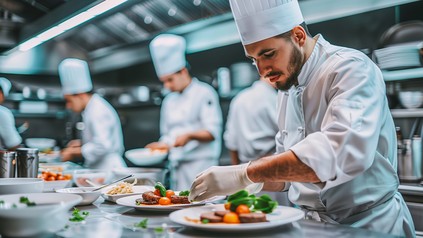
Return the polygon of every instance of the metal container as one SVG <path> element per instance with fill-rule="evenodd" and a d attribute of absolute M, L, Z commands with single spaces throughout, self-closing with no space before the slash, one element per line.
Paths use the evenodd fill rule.
<path fill-rule="evenodd" d="M 36 178 L 38 174 L 39 156 L 38 158 L 38 149 L 32 148 L 18 148 L 16 151 L 17 173 L 17 177 L 19 177 Z"/>
<path fill-rule="evenodd" d="M 411 139 L 404 139 L 404 146 L 403 151 L 398 154 L 398 172 L 400 180 L 406 182 L 420 182 L 422 178 L 422 142 L 421 137 L 415 136 Z"/>
<path fill-rule="evenodd" d="M 16 174 L 16 161 L 15 152 L 4 151 L 0 151 L 0 178 L 14 178 Z"/>

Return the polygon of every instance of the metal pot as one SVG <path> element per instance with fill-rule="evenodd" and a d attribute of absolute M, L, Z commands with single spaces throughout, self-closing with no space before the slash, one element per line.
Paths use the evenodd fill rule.
<path fill-rule="evenodd" d="M 403 148 L 398 149 L 398 172 L 400 180 L 406 182 L 420 182 L 422 178 L 422 142 L 421 137 L 415 136 L 411 139 L 404 139 L 404 144 Z"/>

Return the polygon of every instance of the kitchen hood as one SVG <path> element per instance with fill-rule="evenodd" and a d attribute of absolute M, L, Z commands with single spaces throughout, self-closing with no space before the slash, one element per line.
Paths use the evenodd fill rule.
<path fill-rule="evenodd" d="M 132 65 L 149 61 L 148 42 L 159 33 L 165 32 L 183 35 L 187 40 L 187 54 L 193 53 L 241 42 L 230 11 L 229 0 L 126 0 L 123 4 L 76 27 L 31 50 L 36 52 L 38 58 L 37 63 L 48 62 L 44 72 L 56 75 L 58 62 L 65 57 L 79 56 L 90 61 L 90 65 L 94 73 L 127 67 Z M 9 69 L 10 65 L 5 65 L 9 58 L 16 57 L 15 62 L 21 52 L 16 52 L 16 46 L 25 41 L 49 29 L 92 6 L 102 3 L 105 0 L 0 0 L 0 73 L 18 73 L 19 69 Z M 300 5 L 305 19 L 308 24 L 312 24 L 417 1 L 419 0 L 347 0 L 343 1 L 323 0 L 299 0 Z M 49 55 L 52 50 L 56 55 Z M 27 55 L 20 57 L 28 59 Z M 41 48 L 45 48 L 40 55 Z M 32 70 L 34 74 L 38 70 Z"/>

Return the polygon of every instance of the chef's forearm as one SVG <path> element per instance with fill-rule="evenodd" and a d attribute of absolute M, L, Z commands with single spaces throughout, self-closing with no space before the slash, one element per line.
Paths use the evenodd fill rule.
<path fill-rule="evenodd" d="M 282 182 L 286 181 L 303 182 L 308 182 L 315 183 L 320 181 L 315 172 L 308 166 L 299 160 L 296 156 L 292 151 L 289 150 L 283 153 L 262 158 L 251 163 L 247 170 L 248 177 L 254 182 Z"/>
<path fill-rule="evenodd" d="M 190 140 L 195 140 L 203 142 L 213 141 L 215 139 L 213 135 L 207 130 L 200 130 L 193 132 L 189 133 L 189 136 Z"/>
<path fill-rule="evenodd" d="M 239 158 L 238 151 L 233 150 L 229 150 L 229 152 L 231 159 L 231 164 L 234 165 L 240 164 L 240 162 L 241 162 Z"/>

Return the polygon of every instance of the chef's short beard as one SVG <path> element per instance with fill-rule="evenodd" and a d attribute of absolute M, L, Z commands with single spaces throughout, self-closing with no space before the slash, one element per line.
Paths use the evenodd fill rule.
<path fill-rule="evenodd" d="M 285 83 L 279 82 L 279 81 L 275 83 L 276 86 L 278 90 L 284 91 L 288 91 L 293 85 L 298 85 L 298 76 L 300 73 L 303 63 L 303 56 L 298 48 L 294 46 L 293 42 L 292 44 L 293 46 L 293 50 L 291 54 L 290 61 L 288 67 L 288 71 L 290 76 L 287 78 Z"/>

